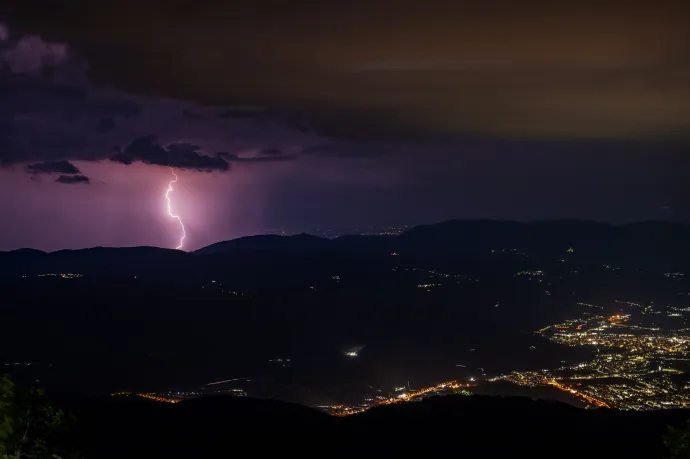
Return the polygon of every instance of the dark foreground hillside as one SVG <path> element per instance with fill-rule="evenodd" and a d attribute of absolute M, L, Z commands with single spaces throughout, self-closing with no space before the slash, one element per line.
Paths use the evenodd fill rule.
<path fill-rule="evenodd" d="M 420 457 L 581 457 L 596 458 L 639 457 L 652 458 L 665 456 L 662 437 L 668 425 L 681 425 L 690 414 L 684 411 L 624 412 L 609 410 L 583 410 L 555 402 L 532 401 L 525 398 L 507 398 L 480 396 L 449 396 L 429 399 L 421 402 L 380 408 L 348 418 L 337 418 L 300 406 L 281 402 L 236 398 L 209 398 L 193 400 L 173 405 L 137 400 L 112 399 L 94 402 L 81 410 L 79 436 L 83 456 L 88 459 L 123 458 L 226 458 L 240 455 L 264 457 L 271 455 L 346 457 L 413 455 Z"/>

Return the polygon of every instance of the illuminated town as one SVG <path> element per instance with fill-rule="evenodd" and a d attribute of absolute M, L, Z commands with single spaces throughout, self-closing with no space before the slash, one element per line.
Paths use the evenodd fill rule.
<path fill-rule="evenodd" d="M 684 376 L 690 369 L 690 307 L 686 305 L 683 272 L 662 272 L 655 274 L 668 282 L 674 282 L 675 296 L 680 303 L 659 302 L 630 298 L 612 299 L 596 304 L 590 300 L 571 300 L 563 317 L 573 317 L 534 331 L 536 336 L 565 348 L 579 348 L 578 357 L 549 364 L 527 364 L 518 371 L 512 371 L 520 362 L 510 362 L 507 367 L 485 370 L 478 366 L 480 374 L 460 376 L 457 372 L 440 376 L 442 383 L 416 375 L 409 378 L 424 381 L 419 389 L 411 388 L 409 384 L 355 393 L 355 402 L 338 400 L 315 407 L 334 416 L 349 416 L 380 406 L 419 401 L 431 396 L 453 394 L 470 395 L 474 392 L 502 393 L 498 382 L 506 382 L 531 388 L 541 387 L 557 389 L 579 406 L 628 410 L 641 410 L 683 408 L 690 406 L 690 379 Z M 423 267 L 395 263 L 389 270 L 403 276 L 412 288 L 441 293 L 480 283 L 480 278 L 472 275 L 449 272 L 428 266 Z M 160 402 L 174 403 L 190 398 L 216 394 L 247 396 L 247 389 L 229 388 L 216 388 L 216 384 L 230 383 L 248 378 L 237 378 L 213 383 L 196 392 L 119 393 Z M 516 285 L 526 285 L 547 297 L 552 296 L 558 278 L 548 269 L 517 269 L 508 274 Z M 350 343 L 350 347 L 340 348 L 340 355 L 349 361 L 361 361 L 366 345 Z M 210 291 L 250 297 L 224 285 L 223 281 L 212 279 L 201 286 Z M 328 273 L 328 284 L 317 284 L 319 288 L 348 282 L 348 278 L 339 271 Z M 292 358 L 278 357 L 267 360 L 271 368 L 292 369 Z M 526 253 L 517 249 L 495 249 L 490 252 L 528 258 Z M 82 275 L 57 273 L 39 275 L 73 279 Z M 565 276 L 579 276 L 582 270 L 568 268 L 561 273 Z M 597 268 L 618 272 L 619 268 L 606 264 L 596 264 Z M 493 308 L 504 308 L 505 302 L 492 301 L 488 304 Z M 529 351 L 535 351 L 539 343 L 529 344 Z M 252 388 L 252 396 L 263 396 Z M 570 255 L 575 249 L 569 248 L 565 252 Z M 476 353 L 473 345 L 467 352 Z M 455 367 L 466 368 L 465 363 Z"/>
<path fill-rule="evenodd" d="M 48 273 L 44 274 L 38 274 L 38 277 L 59 277 L 65 279 L 74 279 L 83 277 L 83 275 L 82 274 L 74 273 Z"/>
<path fill-rule="evenodd" d="M 471 387 L 468 383 L 464 386 L 457 381 L 448 381 L 439 384 L 415 390 L 409 390 L 409 388 L 403 386 L 395 388 L 392 392 L 386 395 L 380 395 L 373 398 L 367 398 L 363 404 L 353 406 L 345 405 L 325 405 L 316 407 L 325 411 L 334 416 L 343 417 L 361 413 L 375 407 L 397 404 L 407 402 L 419 401 L 430 396 L 445 395 L 453 393 L 464 395 L 472 395 L 467 388 Z"/>
<path fill-rule="evenodd" d="M 615 306 L 625 308 L 626 312 L 609 315 L 602 315 L 603 306 L 584 303 L 577 303 L 583 310 L 578 318 L 545 327 L 535 333 L 557 344 L 573 347 L 583 346 L 592 349 L 593 356 L 590 360 L 553 369 L 515 372 L 488 379 L 492 382 L 503 380 L 516 384 L 532 387 L 549 385 L 569 393 L 585 402 L 590 406 L 618 408 L 628 410 L 640 410 L 687 407 L 690 403 L 690 385 L 680 375 L 688 370 L 690 359 L 690 337 L 686 336 L 684 309 L 667 306 L 644 305 L 632 302 L 616 301 Z"/>
<path fill-rule="evenodd" d="M 421 401 L 426 397 L 451 394 L 472 395 L 469 389 L 471 384 L 463 384 L 457 381 L 448 381 L 431 386 L 412 390 L 407 386 L 395 387 L 389 394 L 366 398 L 362 404 L 354 405 L 337 404 L 329 405 L 321 405 L 315 407 L 334 416 L 341 417 L 361 413 L 375 407 L 397 404 L 407 402 Z M 135 392 L 123 391 L 112 393 L 112 397 L 128 397 L 141 398 L 156 402 L 174 404 L 186 400 L 211 395 L 224 395 L 246 397 L 247 393 L 242 389 L 232 388 L 224 390 L 210 392 L 206 390 L 181 392 L 168 391 L 163 393 L 147 392 Z"/>
<path fill-rule="evenodd" d="M 590 356 L 576 361 L 562 361 L 562 366 L 488 375 L 481 369 L 482 377 L 448 381 L 417 389 L 410 388 L 409 384 L 376 391 L 363 397 L 361 403 L 349 404 L 335 403 L 316 407 L 334 416 L 348 416 L 381 406 L 418 401 L 430 396 L 453 394 L 471 395 L 470 388 L 478 386 L 488 387 L 497 382 L 503 381 L 526 387 L 550 387 L 562 391 L 588 408 L 611 408 L 627 410 L 640 410 L 682 408 L 690 406 L 690 381 L 682 376 L 690 369 L 690 307 L 656 304 L 650 301 L 613 300 L 603 305 L 584 302 L 577 302 L 575 317 L 534 331 L 537 336 L 562 346 L 583 348 Z M 414 284 L 418 288 L 428 290 L 462 282 L 478 282 L 470 276 L 449 274 L 432 269 L 396 267 L 392 271 L 415 271 L 432 282 Z M 144 393 L 126 394 L 162 402 L 174 402 L 209 394 L 208 389 L 197 393 Z M 551 285 L 549 278 L 542 269 L 516 271 L 512 276 L 539 284 Z M 345 358 L 357 360 L 365 349 L 365 345 L 357 345 L 341 351 Z M 284 368 L 291 367 L 291 358 L 275 358 L 268 361 L 272 365 Z M 226 395 L 247 396 L 246 391 L 238 389 L 217 391 Z M 673 280 L 683 279 L 684 273 L 664 273 L 666 278 Z M 341 281 L 341 275 L 332 275 L 331 280 Z M 220 288 L 221 284 L 211 280 L 211 285 Z M 577 270 L 569 270 L 570 274 L 577 274 Z M 493 306 L 498 308 L 501 302 L 496 302 Z M 604 264 L 604 269 L 615 269 Z M 544 290 L 545 295 L 550 296 L 550 291 Z M 439 283 L 442 278 L 446 284 Z"/>
<path fill-rule="evenodd" d="M 137 397 L 157 402 L 174 404 L 186 400 L 212 395 L 228 395 L 238 397 L 246 397 L 247 393 L 241 389 L 233 388 L 228 390 L 218 391 L 186 391 L 182 392 L 178 391 L 174 392 L 170 391 L 162 393 L 150 392 L 135 392 L 123 391 L 109 394 L 114 397 Z"/>

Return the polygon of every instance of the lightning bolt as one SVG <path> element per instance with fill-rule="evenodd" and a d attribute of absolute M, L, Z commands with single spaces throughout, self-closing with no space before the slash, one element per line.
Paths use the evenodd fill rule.
<path fill-rule="evenodd" d="M 175 248 L 179 250 L 183 247 L 183 242 L 186 236 L 185 228 L 181 219 L 179 215 L 175 215 L 172 213 L 170 193 L 174 191 L 172 185 L 178 181 L 178 177 L 175 173 L 173 168 L 171 166 L 171 172 L 174 177 L 174 179 L 170 181 L 165 195 L 167 201 L 167 205 L 168 215 L 172 218 L 177 219 L 179 223 L 182 230 L 182 236 L 180 240 L 180 244 Z"/>

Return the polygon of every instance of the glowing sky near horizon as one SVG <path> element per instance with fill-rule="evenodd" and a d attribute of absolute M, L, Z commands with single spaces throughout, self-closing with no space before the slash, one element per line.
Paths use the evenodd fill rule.
<path fill-rule="evenodd" d="M 275 230 L 297 231 L 429 223 L 452 218 L 542 219 L 575 218 L 620 222 L 654 219 L 690 221 L 690 196 L 686 171 L 690 170 L 690 64 L 686 57 L 690 36 L 685 19 L 688 7 L 669 1 L 613 9 L 599 2 L 561 2 L 546 8 L 539 2 L 470 2 L 449 6 L 401 0 L 394 11 L 376 0 L 343 2 L 325 10 L 318 1 L 305 0 L 299 8 L 279 8 L 269 2 L 195 2 L 194 6 L 104 0 L 86 10 L 74 2 L 56 2 L 37 14 L 26 2 L 8 0 L 0 5 L 0 176 L 1 250 L 28 247 L 50 250 L 96 246 L 179 246 L 180 228 L 168 212 L 161 212 L 161 192 L 169 187 L 171 166 L 180 179 L 174 184 L 172 212 L 184 220 L 184 250 L 193 250 L 221 240 Z M 184 41 L 170 31 L 187 30 Z"/>

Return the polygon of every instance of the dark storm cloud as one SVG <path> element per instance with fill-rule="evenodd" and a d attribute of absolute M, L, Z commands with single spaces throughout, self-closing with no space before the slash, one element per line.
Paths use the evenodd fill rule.
<path fill-rule="evenodd" d="M 90 182 L 89 178 L 83 175 L 62 175 L 55 180 L 55 181 L 59 183 L 66 184 L 77 184 L 81 183 L 85 184 L 89 184 Z"/>
<path fill-rule="evenodd" d="M 367 133 L 371 128 L 355 118 L 342 117 L 337 121 L 333 121 L 328 119 L 327 115 L 320 113 L 318 117 L 307 114 L 293 114 L 285 117 L 285 122 L 288 127 L 304 133 L 312 133 L 331 138 L 350 139 L 356 137 L 370 137 Z M 357 128 L 352 126 L 357 122 Z"/>
<path fill-rule="evenodd" d="M 275 159 L 255 159 L 245 153 L 254 151 L 256 156 L 271 156 L 261 154 L 265 143 L 280 145 L 281 141 L 274 142 L 271 136 L 274 131 L 294 145 L 303 144 L 278 121 L 266 117 L 268 109 L 253 106 L 209 107 L 171 99 L 136 96 L 94 84 L 87 75 L 88 64 L 75 50 L 60 42 L 52 42 L 36 35 L 23 36 L 15 33 L 12 39 L 0 42 L 0 59 L 8 58 L 12 65 L 5 62 L 0 79 L 0 166 L 40 161 L 77 160 L 95 161 L 112 157 L 111 145 L 129 145 L 141 131 L 140 124 L 154 126 L 162 139 L 140 151 L 135 151 L 137 147 L 143 148 L 141 141 L 112 158 L 120 162 L 140 161 L 144 163 L 174 165 L 200 170 L 224 171 L 229 169 L 229 163 L 216 155 L 205 154 L 207 145 L 213 145 L 212 151 L 227 151 L 234 162 L 267 162 L 294 159 L 289 155 L 274 155 Z M 241 111 L 244 118 L 254 121 L 259 116 L 268 123 L 247 123 L 238 117 Z M 226 117 L 216 118 L 218 111 L 223 112 Z"/>
<path fill-rule="evenodd" d="M 0 42 L 0 59 L 3 63 L 0 78 L 0 166 L 33 161 L 44 161 L 48 164 L 66 164 L 55 161 L 72 159 L 95 160 L 103 158 L 102 146 L 90 139 L 92 130 L 103 134 L 115 128 L 116 119 L 132 119 L 141 113 L 142 106 L 131 97 L 110 90 L 95 88 L 86 77 L 87 64 L 64 43 L 48 41 L 37 35 L 10 34 L 9 29 L 4 27 L 6 38 Z"/>
<path fill-rule="evenodd" d="M 85 145 L 83 134 L 65 129 L 59 124 L 46 124 L 41 116 L 31 115 L 15 115 L 6 107 L 0 106 L 0 166 L 30 161 L 56 160 L 65 158 L 74 159 L 88 159 L 88 152 L 84 149 Z"/>
<path fill-rule="evenodd" d="M 199 114 L 189 109 L 184 109 L 182 112 L 182 116 L 186 118 L 193 119 L 197 119 L 201 117 Z"/>
<path fill-rule="evenodd" d="M 0 99 L 6 110 L 10 110 L 16 114 L 52 113 L 72 118 L 79 116 L 109 116 L 132 117 L 140 113 L 141 107 L 130 100 L 122 98 L 106 97 L 90 90 L 85 79 L 86 66 L 83 61 L 73 55 L 66 44 L 46 41 L 39 36 L 27 35 L 14 40 L 8 40 L 0 44 L 0 60 L 2 64 L 2 79 L 0 79 Z"/>
<path fill-rule="evenodd" d="M 101 155 L 97 145 L 93 145 L 89 140 L 89 132 L 85 132 L 85 125 L 93 126 L 93 119 L 102 118 L 94 127 L 87 128 L 103 133 L 115 128 L 115 117 L 129 118 L 140 112 L 140 105 L 130 100 L 93 93 L 86 87 L 78 84 L 61 81 L 57 78 L 28 74 L 9 73 L 0 77 L 0 165 L 41 160 L 80 159 L 98 159 Z"/>
<path fill-rule="evenodd" d="M 311 155 L 324 157 L 345 158 L 373 158 L 402 152 L 409 148 L 408 144 L 402 142 L 390 141 L 371 141 L 365 142 L 343 141 L 332 142 L 303 149 L 300 153 L 302 155 Z M 435 151 L 435 149 L 430 149 L 430 153 Z"/>
<path fill-rule="evenodd" d="M 10 113 L 9 113 L 0 106 L 0 165 L 3 165 L 3 157 L 7 155 L 1 152 L 11 152 L 15 148 L 12 134 L 14 123 Z"/>
<path fill-rule="evenodd" d="M 18 29 L 65 41 L 89 59 L 90 73 L 96 80 L 136 92 L 238 107 L 275 107 L 311 113 L 346 113 L 335 124 L 318 127 L 317 132 L 356 141 L 358 132 L 406 132 L 436 135 L 472 132 L 498 136 L 580 138 L 633 138 L 685 134 L 690 128 L 690 33 L 687 2 L 661 0 L 654 2 L 627 2 L 623 5 L 591 0 L 552 2 L 531 0 L 523 2 L 503 0 L 458 2 L 401 0 L 397 2 L 354 0 L 343 2 L 301 1 L 292 7 L 280 2 L 232 1 L 175 2 L 104 0 L 94 7 L 78 0 L 53 3 L 37 15 L 32 1 L 6 1 L 13 6 L 13 23 Z M 257 116 L 255 111 L 233 109 L 225 112 L 228 117 Z M 185 39 L 180 41 L 174 31 L 185 31 Z"/>
<path fill-rule="evenodd" d="M 274 113 L 266 108 L 262 107 L 231 107 L 224 110 L 217 115 L 220 118 L 229 118 L 252 119 L 256 119 L 264 117 L 270 116 Z"/>
<path fill-rule="evenodd" d="M 122 98 L 108 97 L 92 93 L 87 87 L 79 84 L 62 82 L 58 80 L 34 75 L 13 73 L 0 81 L 0 100 L 4 105 L 6 110 L 11 110 L 17 114 L 54 114 L 70 118 L 83 117 L 96 117 L 103 116 L 131 118 L 141 113 L 141 106 L 135 102 Z"/>
<path fill-rule="evenodd" d="M 218 154 L 220 156 L 229 162 L 244 163 L 265 163 L 276 162 L 291 161 L 297 159 L 297 157 L 293 155 L 286 155 L 281 153 L 277 154 L 270 154 L 266 155 L 261 153 L 257 156 L 240 156 L 236 154 L 223 152 Z"/>
<path fill-rule="evenodd" d="M 230 167 L 227 161 L 219 155 L 209 156 L 200 153 L 200 147 L 192 144 L 184 143 L 171 144 L 166 148 L 157 143 L 156 136 L 151 135 L 135 139 L 125 150 L 110 157 L 110 160 L 128 165 L 138 161 L 147 164 L 175 167 L 209 172 L 214 171 L 227 171 Z"/>
<path fill-rule="evenodd" d="M 115 128 L 116 124 L 115 120 L 111 117 L 107 118 L 104 118 L 99 121 L 96 126 L 96 130 L 99 132 L 103 133 L 111 130 Z"/>
<path fill-rule="evenodd" d="M 40 174 L 49 174 L 53 173 L 70 174 L 79 174 L 80 172 L 78 168 L 68 161 L 62 160 L 60 161 L 51 161 L 26 165 L 26 170 L 31 173 Z"/>
<path fill-rule="evenodd" d="M 363 142 L 393 140 L 398 141 L 402 140 L 411 141 L 428 140 L 431 136 L 411 127 L 392 121 L 395 117 L 395 113 L 387 113 L 373 109 L 367 112 L 352 110 L 332 110 L 321 109 L 316 112 L 282 112 L 278 117 L 287 127 L 306 134 L 315 134 L 321 137 L 349 142 Z"/>

